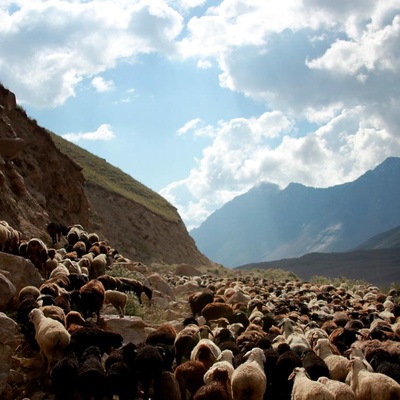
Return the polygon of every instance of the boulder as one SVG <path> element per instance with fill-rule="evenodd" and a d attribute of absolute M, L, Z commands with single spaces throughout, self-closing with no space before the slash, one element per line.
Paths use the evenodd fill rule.
<path fill-rule="evenodd" d="M 200 291 L 200 287 L 198 283 L 198 282 L 192 280 L 180 285 L 176 286 L 173 290 L 174 290 L 175 295 L 187 294 Z"/>
<path fill-rule="evenodd" d="M 147 286 L 149 286 L 154 289 L 158 290 L 160 292 L 164 295 L 168 296 L 170 300 L 175 300 L 174 292 L 173 291 L 169 284 L 157 273 L 152 273 L 146 280 L 144 284 Z"/>
<path fill-rule="evenodd" d="M 177 265 L 175 274 L 177 275 L 194 276 L 200 276 L 202 275 L 201 271 L 200 271 L 194 267 L 189 265 L 190 264 L 181 264 Z"/>
<path fill-rule="evenodd" d="M 6 316 L 3 312 L 0 312 L 0 398 L 4 398 L 2 395 L 7 385 L 8 378 L 11 368 L 12 360 L 12 356 L 21 339 L 21 335 L 18 331 L 17 323 L 10 318 Z"/>
<path fill-rule="evenodd" d="M 16 289 L 15 287 L 9 279 L 3 274 L 2 274 L 0 270 L 0 311 L 7 311 L 9 305 L 12 300 L 16 294 Z"/>
<path fill-rule="evenodd" d="M 120 317 L 115 315 L 105 316 L 104 315 L 105 329 L 121 334 L 123 338 L 125 344 L 129 342 L 136 344 L 143 343 L 147 336 L 146 329 L 145 331 L 146 325 L 143 320 L 139 317 L 133 316 L 126 316 L 123 318 L 118 318 Z"/>
<path fill-rule="evenodd" d="M 10 280 L 15 287 L 18 294 L 21 289 L 26 286 L 30 285 L 38 287 L 42 284 L 43 280 L 39 272 L 35 266 L 28 260 L 22 257 L 8 254 L 6 253 L 0 253 L 0 269 L 3 274 Z"/>

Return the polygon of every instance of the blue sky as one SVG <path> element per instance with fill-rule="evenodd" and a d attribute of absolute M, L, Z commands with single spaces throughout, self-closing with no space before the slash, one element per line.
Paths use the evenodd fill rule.
<path fill-rule="evenodd" d="M 38 123 L 106 160 L 165 197 L 176 206 L 188 229 L 198 226 L 212 212 L 234 197 L 265 181 L 276 183 L 283 188 L 293 181 L 316 187 L 326 187 L 353 180 L 390 156 L 400 156 L 400 2 L 396 0 L 321 1 L 317 0 L 233 0 L 215 1 L 193 0 L 39 0 L 1 0 L 0 5 L 0 82 L 17 95 L 17 100 Z"/>

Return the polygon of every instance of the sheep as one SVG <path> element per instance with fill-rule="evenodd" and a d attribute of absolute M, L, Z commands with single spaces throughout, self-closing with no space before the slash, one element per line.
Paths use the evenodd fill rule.
<path fill-rule="evenodd" d="M 199 337 L 198 334 L 199 330 L 199 326 L 194 324 L 189 324 L 184 327 L 181 331 L 177 333 L 174 343 L 175 352 L 176 358 L 176 364 L 179 365 L 183 362 L 189 360 L 191 352 L 196 345 L 199 341 Z"/>
<path fill-rule="evenodd" d="M 124 293 L 118 291 L 112 290 L 106 290 L 105 293 L 104 304 L 112 304 L 119 314 L 120 318 L 123 318 L 125 314 L 125 308 L 128 300 L 128 296 Z"/>
<path fill-rule="evenodd" d="M 330 379 L 324 376 L 319 378 L 318 379 L 317 381 L 321 383 L 327 387 L 327 389 L 333 393 L 335 397 L 335 400 L 356 400 L 355 394 L 354 393 L 350 386 L 345 383 L 335 380 Z"/>
<path fill-rule="evenodd" d="M 276 362 L 276 369 L 275 367 L 276 375 L 275 374 L 276 382 L 275 388 L 279 393 L 280 397 L 284 399 L 288 398 L 292 390 L 293 385 L 293 381 L 288 379 L 294 368 L 298 367 L 302 367 L 301 359 L 296 353 L 291 350 L 289 345 L 285 343 L 281 343 L 278 347 L 278 353 L 280 354 Z"/>
<path fill-rule="evenodd" d="M 400 385 L 393 379 L 381 373 L 368 371 L 363 359 L 355 357 L 349 361 L 350 368 L 349 373 L 349 384 L 355 394 L 357 400 L 377 399 L 384 400 L 400 399 Z"/>
<path fill-rule="evenodd" d="M 229 374 L 227 370 L 223 369 L 215 369 L 213 372 L 213 378 L 210 382 L 203 386 L 198 389 L 193 397 L 193 400 L 207 400 L 211 399 L 226 400 L 232 400 L 232 395 L 231 384 Z"/>
<path fill-rule="evenodd" d="M 70 342 L 70 335 L 64 326 L 60 322 L 47 317 L 43 313 L 40 309 L 34 308 L 29 314 L 29 318 L 35 328 L 35 338 L 40 348 L 40 352 L 47 362 L 47 372 L 50 372 L 55 363 L 64 355 Z"/>
<path fill-rule="evenodd" d="M 100 311 L 104 303 L 105 293 L 104 287 L 102 283 L 96 279 L 92 279 L 87 283 L 80 288 L 79 290 L 81 301 L 81 307 L 83 314 L 84 318 L 91 317 L 94 312 L 98 318 L 96 320 L 99 325 L 100 319 Z"/>
<path fill-rule="evenodd" d="M 144 292 L 150 302 L 151 298 L 152 300 L 152 289 L 144 285 L 140 282 L 139 281 L 132 278 L 128 278 L 122 277 L 118 279 L 123 285 L 124 283 L 125 290 L 123 291 L 132 291 L 135 293 L 138 298 L 140 304 L 142 304 L 141 294 Z"/>
<path fill-rule="evenodd" d="M 292 400 L 335 400 L 335 396 L 326 386 L 319 382 L 312 381 L 307 374 L 305 369 L 301 367 L 296 367 L 293 371 L 289 378 L 290 379 L 294 379 L 293 387 L 291 395 Z"/>
<path fill-rule="evenodd" d="M 86 399 L 102 400 L 104 398 L 105 388 L 105 380 L 106 376 L 105 371 L 102 365 L 101 356 L 101 352 L 99 348 L 95 346 L 89 346 L 84 352 L 81 357 L 80 364 L 81 364 L 78 373 L 78 385 L 79 391 L 83 398 Z"/>
<path fill-rule="evenodd" d="M 67 227 L 59 223 L 53 222 L 49 222 L 46 227 L 47 231 L 51 238 L 52 242 L 53 245 L 57 244 L 60 240 L 61 239 L 61 235 L 66 236 L 67 232 Z"/>
<path fill-rule="evenodd" d="M 46 317 L 51 318 L 55 320 L 60 322 L 65 328 L 66 326 L 66 317 L 63 309 L 58 306 L 54 305 L 46 305 L 48 306 L 44 306 L 40 307 L 40 309 Z"/>
<path fill-rule="evenodd" d="M 224 303 L 213 302 L 208 304 L 201 310 L 201 315 L 205 318 L 207 322 L 211 320 L 215 320 L 219 318 L 224 317 L 230 320 L 234 313 L 232 306 L 228 304 Z"/>
<path fill-rule="evenodd" d="M 389 352 L 383 349 L 378 349 L 374 352 L 370 362 L 370 364 L 375 372 L 382 373 L 394 379 L 398 383 L 400 384 L 400 364 L 398 360 L 394 357 L 392 358 Z"/>
<path fill-rule="evenodd" d="M 23 300 L 27 295 L 31 295 L 36 299 L 41 295 L 40 290 L 35 286 L 31 286 L 29 285 L 24 287 L 19 291 L 18 298 L 19 303 L 23 301 Z"/>
<path fill-rule="evenodd" d="M 191 294 L 188 299 L 189 305 L 193 316 L 195 317 L 200 314 L 202 309 L 208 304 L 213 302 L 214 296 L 212 292 L 208 291 L 202 291 L 204 292 L 199 292 Z"/>
<path fill-rule="evenodd" d="M 160 393 L 161 389 L 161 381 L 164 361 L 161 352 L 159 348 L 151 345 L 146 345 L 139 349 L 136 356 L 136 375 L 143 391 L 143 399 L 149 399 L 150 390 L 152 387 L 154 395 L 153 399 L 158 399 L 162 398 Z"/>
<path fill-rule="evenodd" d="M 57 362 L 52 369 L 50 375 L 52 382 L 52 388 L 55 395 L 55 400 L 73 400 L 77 389 L 77 385 L 79 366 L 79 361 L 74 351 L 68 351 L 63 358 L 58 361 Z"/>
<path fill-rule="evenodd" d="M 193 349 L 190 356 L 190 361 L 201 361 L 205 365 L 208 371 L 211 366 L 216 360 L 221 353 L 221 351 L 217 345 L 213 341 L 209 339 L 201 339 L 196 345 Z"/>
<path fill-rule="evenodd" d="M 280 322 L 279 326 L 282 326 L 282 330 L 287 342 L 292 350 L 296 352 L 300 357 L 304 351 L 310 348 L 309 342 L 303 333 L 298 330 L 296 330 L 296 326 L 292 320 L 288 318 L 285 318 Z"/>
<path fill-rule="evenodd" d="M 10 226 L 7 222 L 3 220 L 4 221 L 0 221 L 0 251 L 1 251 L 16 255 L 18 254 L 18 250 L 20 243 L 21 233 Z"/>
<path fill-rule="evenodd" d="M 189 360 L 182 363 L 178 365 L 175 369 L 174 374 L 179 386 L 182 400 L 187 400 L 187 390 L 192 397 L 199 389 L 204 383 L 204 376 L 207 371 L 206 366 L 202 362 L 198 361 L 193 361 Z"/>
<path fill-rule="evenodd" d="M 323 376 L 328 377 L 330 376 L 330 372 L 328 367 L 324 360 L 320 357 L 311 349 L 308 349 L 303 352 L 301 359 L 302 361 L 302 365 L 305 369 L 310 379 L 316 381 L 319 377 Z"/>
<path fill-rule="evenodd" d="M 322 358 L 328 367 L 329 371 L 329 376 L 331 379 L 338 380 L 344 382 L 346 378 L 348 371 L 348 362 L 349 360 L 345 357 L 340 355 L 334 354 L 334 348 L 328 339 L 319 339 L 314 349 L 317 355 Z"/>
<path fill-rule="evenodd" d="M 44 274 L 44 269 L 45 263 L 47 259 L 47 247 L 41 239 L 35 238 L 31 238 L 27 243 L 26 252 L 26 256 L 25 258 L 29 259 L 38 270 L 42 274 Z"/>
<path fill-rule="evenodd" d="M 74 330 L 71 334 L 70 345 L 69 347 L 79 356 L 89 347 L 93 345 L 99 348 L 102 354 L 105 353 L 110 354 L 112 350 L 121 347 L 123 343 L 123 337 L 118 333 L 101 329 L 101 328 L 90 326 L 87 327 L 83 326 L 82 328 Z"/>
<path fill-rule="evenodd" d="M 228 375 L 229 380 L 231 380 L 234 371 L 233 362 L 233 354 L 231 350 L 223 350 L 216 360 L 216 361 L 207 371 L 204 376 L 204 380 L 205 384 L 209 384 L 214 378 L 214 371 L 218 369 L 219 370 L 226 370 Z"/>
<path fill-rule="evenodd" d="M 233 373 L 231 382 L 232 388 L 233 399 L 243 399 L 245 398 L 253 400 L 262 400 L 266 389 L 266 376 L 264 370 L 264 363 L 265 357 L 262 349 L 258 348 L 254 348 L 248 353 L 246 362 L 238 366 Z"/>
<path fill-rule="evenodd" d="M 135 363 L 137 352 L 137 346 L 130 342 L 129 343 L 114 351 L 108 356 L 104 363 L 106 371 L 106 390 L 109 398 L 111 399 L 114 394 L 118 395 L 119 400 L 127 400 L 131 399 L 134 400 L 137 391 L 138 383 L 135 372 Z"/>
<path fill-rule="evenodd" d="M 89 279 L 96 279 L 100 276 L 104 275 L 106 271 L 107 263 L 107 261 L 106 254 L 98 254 L 93 260 L 89 269 Z"/>

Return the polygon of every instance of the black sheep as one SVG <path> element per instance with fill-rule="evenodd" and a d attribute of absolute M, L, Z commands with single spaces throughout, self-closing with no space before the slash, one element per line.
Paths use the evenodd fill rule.
<path fill-rule="evenodd" d="M 55 396 L 55 400 L 73 400 L 77 389 L 77 382 L 78 378 L 79 364 L 78 359 L 74 351 L 69 351 L 62 359 L 57 362 L 51 371 L 52 386 Z"/>
<path fill-rule="evenodd" d="M 324 376 L 330 378 L 329 369 L 324 360 L 320 357 L 311 349 L 306 349 L 303 353 L 301 358 L 302 364 L 310 378 L 315 381 L 320 377 Z"/>
<path fill-rule="evenodd" d="M 151 398 L 157 400 L 162 400 L 161 385 L 162 374 L 164 363 L 163 356 L 160 348 L 150 345 L 146 345 L 137 351 L 138 353 L 136 357 L 136 373 L 143 392 L 143 399 L 149 399 L 150 389 L 153 388 L 154 397 Z"/>
<path fill-rule="evenodd" d="M 135 370 L 136 365 L 135 362 L 137 354 L 137 346 L 130 342 L 129 343 L 116 350 L 113 351 L 105 361 L 106 375 L 106 389 L 109 400 L 112 400 L 113 395 L 118 395 L 120 400 L 134 400 L 137 392 L 138 384 L 137 376 Z"/>
<path fill-rule="evenodd" d="M 390 377 L 400 384 L 400 363 L 395 361 L 390 354 L 390 353 L 383 349 L 376 349 L 373 354 L 372 359 L 371 357 L 370 363 L 375 372 L 382 373 Z"/>
<path fill-rule="evenodd" d="M 295 367 L 302 367 L 302 363 L 300 357 L 295 353 L 291 350 L 289 344 L 283 343 L 278 346 L 278 352 L 280 355 L 276 363 L 276 386 L 278 390 L 280 398 L 283 400 L 289 400 L 291 396 L 291 393 L 293 385 L 293 380 L 287 380 Z"/>
<path fill-rule="evenodd" d="M 106 388 L 105 383 L 106 374 L 101 361 L 101 352 L 99 348 L 95 346 L 91 346 L 85 350 L 81 358 L 81 363 L 78 374 L 78 385 L 79 391 L 83 399 L 103 400 Z"/>
<path fill-rule="evenodd" d="M 121 347 L 123 343 L 123 337 L 118 333 L 101 329 L 96 327 L 84 327 L 71 332 L 71 338 L 69 347 L 74 351 L 75 351 L 79 357 L 85 350 L 91 346 L 95 346 L 99 348 L 101 355 L 105 353 L 110 354 L 112 350 Z"/>

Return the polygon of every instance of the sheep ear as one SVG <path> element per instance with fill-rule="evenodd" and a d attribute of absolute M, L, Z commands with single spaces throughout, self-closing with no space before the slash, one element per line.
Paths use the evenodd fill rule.
<path fill-rule="evenodd" d="M 294 368 L 291 374 L 289 375 L 288 380 L 292 380 L 295 376 L 298 370 L 296 369 L 298 368 Z"/>

